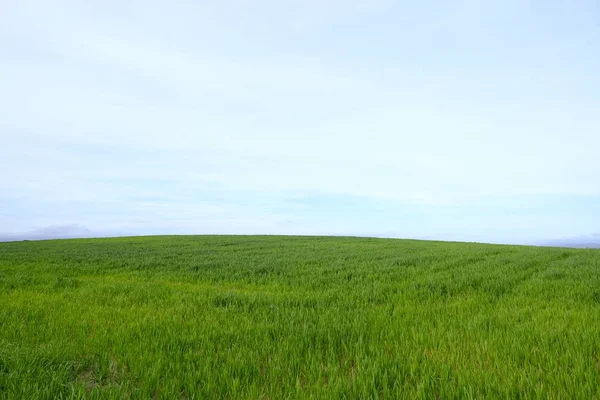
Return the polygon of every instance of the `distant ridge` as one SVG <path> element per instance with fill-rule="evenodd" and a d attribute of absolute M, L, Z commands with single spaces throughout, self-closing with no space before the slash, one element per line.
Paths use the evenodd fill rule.
<path fill-rule="evenodd" d="M 571 238 L 559 239 L 543 244 L 547 246 L 559 247 L 582 248 L 600 248 L 600 234 L 593 234 L 591 235 Z"/>
<path fill-rule="evenodd" d="M 84 226 L 76 224 L 70 224 L 68 225 L 53 225 L 34 230 L 28 232 L 16 233 L 0 233 L 0 242 L 31 240 L 64 239 L 73 238 L 87 238 L 96 236 L 91 230 Z"/>

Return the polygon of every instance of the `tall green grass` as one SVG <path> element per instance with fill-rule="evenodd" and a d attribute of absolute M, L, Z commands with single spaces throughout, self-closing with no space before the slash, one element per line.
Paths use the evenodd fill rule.
<path fill-rule="evenodd" d="M 183 236 L 0 243 L 0 399 L 43 398 L 178 398 L 285 399 L 308 398 L 522 398 L 600 398 L 600 251 L 358 238 Z"/>

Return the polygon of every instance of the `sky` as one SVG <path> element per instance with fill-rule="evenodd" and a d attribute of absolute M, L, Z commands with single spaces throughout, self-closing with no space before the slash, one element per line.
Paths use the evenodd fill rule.
<path fill-rule="evenodd" d="M 596 1 L 457 0 L 441 1 L 332 0 L 128 1 L 19 1 L 0 1 L 0 234 L 32 237 L 170 234 L 295 234 L 375 236 L 525 244 L 564 238 L 596 236 L 600 231 L 600 3 Z"/>

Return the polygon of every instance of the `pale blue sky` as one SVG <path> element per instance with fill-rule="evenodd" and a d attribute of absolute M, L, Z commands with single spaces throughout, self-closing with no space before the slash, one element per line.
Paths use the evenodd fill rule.
<path fill-rule="evenodd" d="M 190 1 L 23 1 L 4 1 L 0 6 L 0 171 L 0 233 L 73 231 L 75 235 L 210 233 L 344 234 L 518 243 L 532 243 L 559 238 L 591 235 L 600 232 L 600 5 L 595 1 L 423 1 L 419 2 L 342 0 Z"/>

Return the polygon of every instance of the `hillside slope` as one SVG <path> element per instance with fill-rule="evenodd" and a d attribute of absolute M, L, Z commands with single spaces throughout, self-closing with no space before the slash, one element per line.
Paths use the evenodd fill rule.
<path fill-rule="evenodd" d="M 600 396 L 600 250 L 589 250 L 355 238 L 252 236 L 173 236 L 0 243 L 0 398 L 41 398 L 96 396 L 107 398 L 272 398 L 436 398 L 534 398 L 591 398 Z"/>

